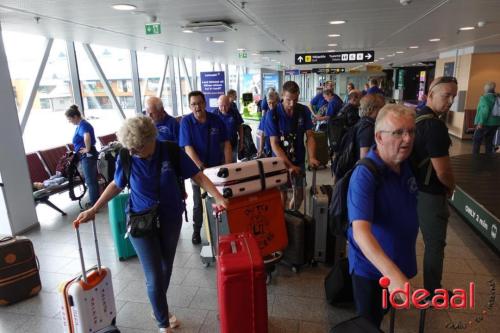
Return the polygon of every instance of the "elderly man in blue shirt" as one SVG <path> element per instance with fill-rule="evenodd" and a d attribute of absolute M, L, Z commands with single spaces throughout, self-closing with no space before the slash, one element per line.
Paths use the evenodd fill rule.
<path fill-rule="evenodd" d="M 226 130 L 232 149 L 232 163 L 237 162 L 238 152 L 244 148 L 243 143 L 243 129 L 242 125 L 244 121 L 243 120 L 237 108 L 232 108 L 230 98 L 226 95 L 221 95 L 218 100 L 218 109 L 213 110 L 213 113 L 219 116 L 224 123 Z"/>
<path fill-rule="evenodd" d="M 348 254 L 350 275 L 352 275 L 353 293 L 358 314 L 366 318 L 379 328 L 385 312 L 382 306 L 382 290 L 378 280 L 383 276 L 390 278 L 389 292 L 397 288 L 403 288 L 404 284 L 417 273 L 416 254 L 415 246 L 418 232 L 417 197 L 418 187 L 408 159 L 412 150 L 415 136 L 415 112 L 401 105 L 390 104 L 383 107 L 378 114 L 375 125 L 375 144 L 368 153 L 367 157 L 378 172 L 374 172 L 364 165 L 358 165 L 352 174 L 349 185 L 347 202 L 348 206 L 349 227 L 348 231 L 349 249 Z"/>
<path fill-rule="evenodd" d="M 186 153 L 190 157 L 200 170 L 207 168 L 217 166 L 226 163 L 231 163 L 232 151 L 228 135 L 224 124 L 220 117 L 212 113 L 206 112 L 206 102 L 204 94 L 200 91 L 193 91 L 188 94 L 189 107 L 193 112 L 183 118 L 180 125 L 180 133 L 179 146 L 184 147 Z M 192 183 L 193 195 L 193 214 L 194 228 L 192 238 L 192 244 L 201 244 L 200 232 L 203 220 L 203 211 L 200 187 L 196 183 Z"/>
<path fill-rule="evenodd" d="M 156 126 L 157 130 L 157 138 L 161 141 L 173 141 L 178 143 L 179 139 L 179 124 L 177 120 L 173 117 L 168 114 L 164 109 L 162 100 L 157 97 L 149 97 L 146 102 L 146 114 L 152 119 Z"/>

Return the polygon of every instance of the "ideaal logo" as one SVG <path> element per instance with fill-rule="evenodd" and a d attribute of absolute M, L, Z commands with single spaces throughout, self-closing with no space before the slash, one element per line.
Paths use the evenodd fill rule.
<path fill-rule="evenodd" d="M 429 291 L 425 289 L 416 289 L 410 292 L 410 283 L 405 283 L 403 289 L 397 288 L 389 293 L 387 288 L 390 286 L 390 279 L 387 277 L 381 277 L 378 284 L 383 288 L 382 293 L 382 308 L 387 309 L 389 303 L 395 309 L 410 309 L 410 304 L 415 308 L 423 310 L 432 307 L 435 309 L 446 309 L 451 308 L 456 309 L 475 308 L 475 282 L 470 282 L 467 290 L 465 289 L 453 289 L 453 293 L 451 297 L 445 289 L 436 289 L 433 296 L 430 300 L 426 299 L 431 295 Z M 479 315 L 466 322 L 460 321 L 447 323 L 445 327 L 451 329 L 466 329 L 478 324 L 484 320 L 490 310 L 494 307 L 496 299 L 496 284 L 494 280 L 488 281 L 489 289 L 489 299 L 486 307 L 480 310 Z M 403 297 L 404 302 L 399 302 L 401 294 Z"/>

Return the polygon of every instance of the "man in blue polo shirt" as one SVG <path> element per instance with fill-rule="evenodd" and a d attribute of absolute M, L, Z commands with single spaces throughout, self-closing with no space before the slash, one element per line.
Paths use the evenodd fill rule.
<path fill-rule="evenodd" d="M 369 82 L 369 87 L 366 92 L 366 94 L 379 94 L 384 95 L 384 92 L 378 87 L 378 83 L 377 79 L 372 78 Z"/>
<path fill-rule="evenodd" d="M 268 107 L 268 111 L 263 111 L 263 115 L 260 121 L 258 128 L 259 145 L 258 150 L 257 156 L 268 157 L 272 157 L 272 151 L 270 142 L 269 137 L 265 135 L 264 130 L 266 119 L 278 106 L 280 100 L 279 95 L 274 89 L 268 91 L 266 98 Z"/>
<path fill-rule="evenodd" d="M 156 126 L 157 130 L 157 138 L 162 141 L 173 141 L 178 143 L 179 139 L 179 124 L 175 118 L 169 115 L 164 109 L 163 104 L 161 99 L 157 97 L 149 97 L 146 103 L 146 113 L 154 122 Z"/>
<path fill-rule="evenodd" d="M 243 149 L 243 120 L 240 114 L 237 109 L 231 107 L 231 103 L 229 97 L 225 95 L 221 95 L 218 100 L 218 109 L 213 110 L 213 113 L 219 116 L 224 123 L 226 130 L 232 149 L 232 158 L 231 162 L 237 162 L 238 152 Z"/>
<path fill-rule="evenodd" d="M 354 298 L 358 314 L 364 317 L 379 327 L 385 313 L 382 307 L 382 290 L 378 281 L 383 275 L 390 279 L 389 291 L 403 287 L 406 282 L 417 274 L 416 253 L 415 248 L 418 231 L 417 200 L 417 184 L 412 172 L 408 158 L 412 150 L 415 134 L 415 118 L 414 111 L 401 105 L 389 104 L 382 108 L 377 117 L 375 127 L 375 144 L 366 156 L 375 164 L 379 172 L 377 176 L 364 165 L 357 166 L 351 177 L 347 197 L 349 224 L 348 234 L 349 246 L 348 255 Z"/>
<path fill-rule="evenodd" d="M 327 124 L 330 117 L 336 116 L 343 107 L 343 103 L 339 96 L 334 93 L 332 89 L 325 89 L 323 92 L 323 97 L 327 104 L 323 105 L 318 111 L 315 115 L 316 127 L 316 131 L 326 131 Z"/>
<path fill-rule="evenodd" d="M 189 107 L 193 112 L 183 118 L 180 125 L 180 133 L 179 146 L 184 147 L 187 154 L 193 160 L 200 170 L 226 163 L 231 163 L 231 147 L 224 123 L 217 115 L 206 111 L 206 102 L 204 94 L 200 91 L 193 91 L 188 94 Z M 193 244 L 201 244 L 200 232 L 203 220 L 203 211 L 200 187 L 193 182 L 193 213 L 194 229 L 192 237 Z"/>
<path fill-rule="evenodd" d="M 288 81 L 283 86 L 282 104 L 280 104 L 266 116 L 264 127 L 265 136 L 269 136 L 273 155 L 283 159 L 291 174 L 294 186 L 297 190 L 292 201 L 290 203 L 290 208 L 300 207 L 303 198 L 303 193 L 305 169 L 305 152 L 304 137 L 307 136 L 307 150 L 309 158 L 309 165 L 315 167 L 319 165 L 319 161 L 316 158 L 316 146 L 312 129 L 313 127 L 310 110 L 305 106 L 298 103 L 300 90 L 296 82 Z M 284 206 L 286 206 L 288 186 L 281 189 L 282 198 Z"/>
<path fill-rule="evenodd" d="M 310 102 L 310 109 L 314 112 L 318 111 L 322 106 L 327 104 L 328 103 L 325 99 L 323 95 L 323 92 L 328 89 L 329 89 L 333 91 L 333 82 L 331 81 L 326 81 L 323 89 L 319 92 L 316 95 Z"/>

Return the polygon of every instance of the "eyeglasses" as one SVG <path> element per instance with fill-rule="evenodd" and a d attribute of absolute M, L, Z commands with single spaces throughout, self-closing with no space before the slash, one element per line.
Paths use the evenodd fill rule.
<path fill-rule="evenodd" d="M 438 78 L 432 82 L 429 88 L 429 92 L 438 85 L 441 84 L 449 83 L 453 83 L 458 85 L 457 79 L 454 77 L 448 76 L 444 76 Z"/>
<path fill-rule="evenodd" d="M 406 134 L 411 137 L 413 137 L 415 134 L 415 128 L 410 128 L 412 129 L 397 129 L 392 131 L 388 130 L 380 130 L 379 132 L 392 134 L 391 135 L 395 138 L 401 138 Z"/>
<path fill-rule="evenodd" d="M 204 102 L 201 102 L 197 103 L 191 103 L 188 105 L 192 108 L 196 107 L 197 106 L 202 106 Z"/>

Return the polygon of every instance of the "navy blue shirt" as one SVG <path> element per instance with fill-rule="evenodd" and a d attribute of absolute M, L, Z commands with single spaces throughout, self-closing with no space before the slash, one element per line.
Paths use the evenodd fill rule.
<path fill-rule="evenodd" d="M 360 158 L 359 153 L 360 155 L 360 148 L 366 148 L 372 147 L 375 143 L 374 132 L 375 120 L 370 117 L 366 116 L 362 117 L 357 125 L 356 140 L 356 155 L 358 160 Z"/>
<path fill-rule="evenodd" d="M 270 140 L 269 136 L 265 135 L 265 126 L 266 118 L 269 117 L 272 111 L 273 110 L 269 110 L 265 112 L 261 119 L 259 123 L 258 130 L 262 131 L 264 134 L 264 144 L 263 148 L 264 152 L 268 153 L 272 151 L 271 147 Z"/>
<path fill-rule="evenodd" d="M 343 106 L 343 103 L 339 96 L 338 96 L 335 94 L 334 94 L 332 99 L 329 103 L 328 101 L 328 107 L 326 115 L 330 117 L 335 116 L 336 116 Z"/>
<path fill-rule="evenodd" d="M 142 159 L 136 156 L 131 156 L 130 191 L 129 210 L 136 213 L 144 211 L 153 207 L 154 205 L 159 204 L 160 217 L 165 218 L 166 221 L 180 218 L 184 209 L 183 195 L 178 185 L 174 169 L 166 146 L 162 146 L 159 140 L 157 140 L 155 150 L 150 159 Z M 199 172 L 198 168 L 185 152 L 181 150 L 179 155 L 180 157 L 180 169 L 182 173 L 181 177 L 184 179 L 191 178 Z M 114 176 L 114 181 L 117 187 L 121 189 L 125 188 L 126 184 L 123 168 L 120 158 L 118 158 L 116 164 L 116 170 Z M 160 157 L 162 162 L 160 167 Z"/>
<path fill-rule="evenodd" d="M 180 133 L 179 146 L 183 147 L 188 146 L 192 146 L 195 150 L 205 167 L 211 167 L 223 164 L 225 160 L 224 157 L 224 142 L 229 140 L 224 123 L 219 116 L 209 112 L 206 112 L 206 120 L 203 124 L 197 121 L 193 113 L 186 116 L 182 119 L 180 126 Z"/>
<path fill-rule="evenodd" d="M 162 141 L 173 141 L 177 143 L 179 142 L 179 129 L 180 127 L 178 121 L 173 117 L 167 114 L 165 118 L 160 122 L 156 124 L 157 129 L 158 133 L 157 134 L 157 138 Z"/>
<path fill-rule="evenodd" d="M 213 113 L 219 116 L 224 123 L 226 130 L 226 132 L 233 147 L 238 143 L 238 133 L 240 127 L 244 122 L 240 114 L 237 109 L 230 108 L 227 114 L 222 113 L 219 109 L 214 109 Z"/>
<path fill-rule="evenodd" d="M 266 136 L 277 136 L 278 138 L 281 136 L 287 136 L 293 128 L 293 115 L 289 116 L 285 113 L 282 105 L 278 103 L 278 106 L 275 110 L 267 112 L 270 114 L 265 117 L 264 130 Z M 294 110 L 294 112 L 300 112 L 297 123 L 296 130 L 296 136 L 294 146 L 296 159 L 294 164 L 301 167 L 305 162 L 305 150 L 304 139 L 306 131 L 313 128 L 310 109 L 301 104 L 297 104 L 298 110 Z M 274 119 L 273 114 L 276 112 L 278 116 L 277 123 Z M 274 153 L 273 151 L 273 156 L 277 156 Z"/>
<path fill-rule="evenodd" d="M 95 146 L 96 142 L 95 133 L 94 135 L 94 130 L 91 124 L 84 119 L 82 119 L 76 128 L 75 133 L 73 137 L 72 142 L 74 146 L 74 151 L 78 153 L 80 149 L 85 147 L 84 136 L 85 133 L 89 133 L 91 138 L 91 146 Z"/>
<path fill-rule="evenodd" d="M 370 87 L 367 91 L 366 94 L 379 94 L 383 95 L 384 94 L 382 90 L 376 86 L 372 86 L 374 87 Z"/>
<path fill-rule="evenodd" d="M 347 201 L 349 222 L 348 236 L 349 246 L 348 256 L 350 273 L 374 280 L 378 280 L 382 275 L 377 269 L 364 255 L 354 240 L 352 225 L 354 220 L 363 220 L 371 222 L 371 231 L 385 253 L 400 269 L 409 278 L 415 277 L 417 270 L 415 243 L 419 227 L 417 213 L 417 185 L 408 160 L 404 161 L 400 166 L 400 175 L 383 165 L 384 163 L 372 148 L 369 152 L 367 157 L 373 160 L 382 172 L 377 185 L 375 177 L 365 166 L 357 166 L 350 179 Z"/>
<path fill-rule="evenodd" d="M 310 103 L 317 111 L 319 109 L 324 105 L 329 103 L 325 100 L 322 92 L 321 92 L 311 99 Z"/>

